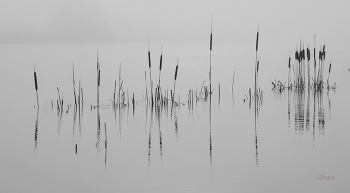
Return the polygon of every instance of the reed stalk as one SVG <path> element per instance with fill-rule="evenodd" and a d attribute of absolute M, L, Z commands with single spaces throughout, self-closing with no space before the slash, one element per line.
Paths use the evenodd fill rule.
<path fill-rule="evenodd" d="M 115 82 L 114 88 L 113 101 L 113 108 L 116 108 L 115 96 L 116 94 L 116 80 Z"/>
<path fill-rule="evenodd" d="M 159 88 L 160 86 L 161 75 L 162 65 L 162 59 L 163 45 L 162 46 L 160 58 L 159 72 Z"/>
<path fill-rule="evenodd" d="M 255 69 L 255 77 L 254 75 L 255 79 L 255 86 L 254 93 L 254 97 L 256 96 L 257 84 L 257 78 L 258 62 L 257 55 L 258 51 L 258 47 L 259 33 L 259 25 L 258 28 L 256 40 L 256 54 Z"/>
<path fill-rule="evenodd" d="M 315 81 L 316 79 L 316 54 L 315 45 L 316 39 L 316 35 L 314 35 L 314 85 L 316 89 Z"/>
<path fill-rule="evenodd" d="M 79 78 L 79 88 L 78 101 L 79 109 L 80 111 L 81 103 L 80 105 L 81 99 L 81 81 Z M 63 99 L 63 94 L 62 97 Z"/>
<path fill-rule="evenodd" d="M 327 82 L 328 86 L 329 84 L 329 78 L 331 70 L 331 63 L 330 61 L 329 70 Z"/>
<path fill-rule="evenodd" d="M 38 92 L 38 88 L 37 77 L 35 67 L 35 66 L 33 63 L 34 69 L 34 80 L 36 93 L 37 103 L 38 109 L 39 107 Z"/>
<path fill-rule="evenodd" d="M 234 82 L 235 70 L 233 74 L 232 85 L 232 93 L 233 95 L 234 87 Z"/>
<path fill-rule="evenodd" d="M 60 95 L 59 89 L 57 86 L 57 90 L 59 99 L 58 105 L 59 103 L 58 109 L 59 107 L 60 111 L 63 111 L 62 103 Z"/>
<path fill-rule="evenodd" d="M 291 72 L 290 65 L 291 58 L 289 55 L 288 69 L 288 89 L 290 85 L 289 83 L 290 81 L 290 70 Z"/>
<path fill-rule="evenodd" d="M 220 83 L 218 83 L 219 92 L 218 90 L 219 94 L 219 103 L 220 101 Z"/>
<path fill-rule="evenodd" d="M 146 70 L 144 74 L 145 74 L 145 79 L 146 93 L 146 102 L 148 105 L 148 98 L 147 85 L 147 81 Z"/>
<path fill-rule="evenodd" d="M 99 108 L 99 94 L 100 80 L 100 65 L 98 57 L 98 49 L 97 51 L 97 108 Z"/>
<path fill-rule="evenodd" d="M 81 88 L 81 100 L 82 108 L 84 103 L 83 96 L 83 88 Z"/>
<path fill-rule="evenodd" d="M 311 56 L 309 46 L 307 48 L 307 56 L 308 70 L 308 89 L 310 86 L 310 60 Z"/>
<path fill-rule="evenodd" d="M 75 78 L 74 67 L 74 61 L 72 65 L 73 67 L 73 90 L 75 105 L 75 110 L 77 107 L 77 102 L 75 88 L 75 80 L 74 76 Z"/>
<path fill-rule="evenodd" d="M 152 85 L 151 70 L 151 57 L 149 45 L 149 35 L 148 37 L 148 59 L 149 65 L 150 79 L 150 85 L 151 99 L 151 103 L 153 106 L 153 90 Z"/>
<path fill-rule="evenodd" d="M 210 41 L 210 70 L 209 74 L 210 88 L 209 87 L 210 97 L 211 95 L 211 90 L 212 92 L 211 87 L 211 74 L 212 76 L 211 67 L 211 61 L 212 47 L 212 29 L 213 21 L 213 17 L 212 15 L 211 26 Z"/>
<path fill-rule="evenodd" d="M 160 83 L 161 78 L 162 62 L 162 58 L 163 44 L 162 45 L 162 46 L 160 58 L 159 73 L 159 78 L 158 87 L 156 95 L 157 100 L 160 100 L 161 104 L 162 102 L 162 95 Z"/>
<path fill-rule="evenodd" d="M 178 70 L 178 64 L 179 60 L 178 58 L 177 63 L 175 71 L 174 82 L 174 91 L 172 97 L 173 95 L 172 100 L 172 106 L 174 104 L 175 90 L 175 86 L 177 78 Z"/>
<path fill-rule="evenodd" d="M 121 62 L 120 64 L 119 72 L 119 76 L 118 91 L 118 100 L 117 104 L 118 102 L 118 107 L 120 107 L 120 96 L 121 84 L 120 80 L 121 82 Z"/>
<path fill-rule="evenodd" d="M 106 122 L 104 123 L 105 129 L 105 140 L 106 138 L 105 143 L 105 147 L 107 150 L 107 135 L 106 126 Z"/>

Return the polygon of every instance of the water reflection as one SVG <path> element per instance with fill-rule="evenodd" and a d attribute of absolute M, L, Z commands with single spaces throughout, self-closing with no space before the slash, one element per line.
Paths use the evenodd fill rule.
<path fill-rule="evenodd" d="M 296 89 L 294 93 L 296 102 L 295 105 L 295 133 L 299 132 L 303 133 L 304 129 L 304 116 L 305 108 L 304 110 L 305 102 L 305 94 L 304 90 L 300 89 Z"/>
<path fill-rule="evenodd" d="M 256 163 L 258 166 L 258 141 L 257 126 L 257 122 L 259 114 L 260 105 L 261 103 L 259 102 L 259 98 L 257 97 L 254 98 L 255 108 L 254 107 L 255 111 L 254 119 L 255 127 L 255 149 Z"/>
<path fill-rule="evenodd" d="M 209 129 L 210 133 L 209 134 L 209 147 L 210 157 L 211 173 L 211 177 L 212 175 L 212 161 L 213 163 L 212 156 L 212 136 L 211 127 L 212 123 L 211 110 L 211 95 L 210 93 L 209 106 Z"/>
<path fill-rule="evenodd" d="M 107 159 L 107 136 L 106 123 L 104 123 L 105 129 L 105 161 L 104 159 L 105 163 L 105 167 L 106 167 Z"/>
<path fill-rule="evenodd" d="M 306 114 L 306 130 L 308 133 L 310 126 L 310 89 L 308 89 L 307 101 Z"/>
<path fill-rule="evenodd" d="M 177 141 L 178 143 L 178 117 L 177 119 L 175 108 L 174 110 L 174 117 L 175 131 Z"/>
<path fill-rule="evenodd" d="M 38 106 L 37 111 L 35 123 L 35 127 L 34 142 L 34 151 L 35 153 L 37 148 L 38 142 L 38 122 L 39 112 L 39 108 Z"/>
<path fill-rule="evenodd" d="M 163 108 L 161 107 L 157 104 L 156 105 L 156 109 L 155 109 L 157 124 L 158 122 L 159 137 L 160 149 L 160 153 L 161 161 L 163 161 L 162 143 L 162 138 L 161 123 L 161 115 Z"/>
<path fill-rule="evenodd" d="M 319 130 L 319 134 L 325 134 L 325 120 L 324 115 L 323 98 L 323 93 L 321 92 L 317 92 L 318 100 L 318 116 Z"/>
<path fill-rule="evenodd" d="M 57 105 L 57 133 L 59 136 L 61 126 L 62 118 L 63 110 L 62 112 L 59 108 L 59 106 L 57 102 L 58 107 Z"/>
<path fill-rule="evenodd" d="M 152 136 L 153 120 L 153 105 L 150 110 L 151 110 L 150 123 L 149 131 L 148 136 L 148 170 L 150 169 L 151 159 L 151 152 Z M 147 105 L 146 110 L 147 112 L 148 107 Z"/>
<path fill-rule="evenodd" d="M 293 93 L 294 99 L 294 116 L 295 130 L 295 134 L 301 134 L 308 133 L 312 126 L 313 144 L 315 144 L 316 124 L 318 125 L 318 134 L 325 135 L 325 124 L 326 126 L 325 115 L 324 102 L 323 98 L 325 93 L 321 90 L 305 89 L 293 89 L 295 90 L 288 89 L 288 127 L 290 127 L 291 107 L 290 109 L 291 103 L 291 93 Z M 329 96 L 329 89 L 327 95 L 329 110 L 330 115 L 331 113 L 331 100 Z M 332 117 L 329 115 L 329 119 Z M 313 110 L 310 109 L 313 108 Z"/>
<path fill-rule="evenodd" d="M 97 138 L 96 147 L 99 152 L 100 148 L 100 146 L 99 148 L 100 144 L 100 120 L 101 122 L 100 118 L 100 114 L 99 110 L 100 112 L 99 106 L 96 107 L 97 109 L 96 113 L 97 111 Z"/>
<path fill-rule="evenodd" d="M 153 112 L 151 109 L 151 116 L 150 127 L 148 137 L 148 170 L 150 169 L 151 159 L 151 146 L 152 138 L 151 140 L 152 126 Z"/>
<path fill-rule="evenodd" d="M 328 101 L 329 111 L 329 119 L 331 119 L 331 101 L 329 95 L 329 89 L 327 92 Z"/>
<path fill-rule="evenodd" d="M 76 124 L 77 112 L 77 108 L 74 108 L 73 111 L 73 126 L 72 130 L 73 134 L 73 145 L 75 142 L 75 130 Z M 81 126 L 80 113 L 79 116 L 79 124 L 78 122 L 79 126 L 79 130 L 81 136 Z"/>
<path fill-rule="evenodd" d="M 291 105 L 290 106 L 291 101 L 290 103 L 291 99 L 291 90 L 288 89 L 288 128 L 290 128 L 290 123 L 291 113 L 291 109 L 290 111 Z"/>
<path fill-rule="evenodd" d="M 119 129 L 120 141 L 121 143 L 122 131 L 123 116 L 123 114 L 125 110 L 124 105 L 123 107 L 119 107 L 118 110 L 118 114 L 119 118 L 118 123 Z"/>

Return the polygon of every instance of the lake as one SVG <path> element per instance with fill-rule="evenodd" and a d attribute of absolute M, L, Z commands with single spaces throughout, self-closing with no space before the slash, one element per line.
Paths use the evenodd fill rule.
<path fill-rule="evenodd" d="M 331 85 L 336 81 L 336 89 L 310 90 L 272 90 L 271 81 L 279 80 L 283 83 L 287 81 L 289 50 L 259 50 L 259 68 L 258 85 L 263 92 L 256 108 L 254 101 L 249 102 L 249 89 L 254 90 L 255 45 L 214 44 L 212 55 L 212 95 L 205 100 L 201 99 L 188 103 L 189 89 L 198 96 L 203 86 L 209 86 L 209 44 L 163 43 L 150 43 L 153 87 L 158 84 L 160 53 L 164 54 L 160 82 L 163 94 L 173 89 L 175 69 L 178 61 L 175 101 L 183 104 L 172 107 L 170 103 L 159 107 L 150 105 L 145 101 L 146 89 L 150 95 L 150 70 L 148 64 L 148 43 L 102 44 L 98 45 L 80 44 L 0 44 L 1 66 L 1 148 L 2 158 L 0 162 L 1 192 L 8 192 L 272 192 L 349 192 L 350 154 L 348 145 L 350 108 L 350 89 L 348 85 L 350 77 L 346 60 L 330 50 L 325 63 L 325 79 L 328 79 L 328 66 L 332 57 Z M 120 81 L 127 106 L 113 108 L 115 83 L 118 95 Z M 79 95 L 79 84 L 82 89 L 83 103 L 74 110 L 73 76 L 73 62 L 74 64 L 75 92 Z M 99 109 L 97 103 L 97 54 L 100 65 Z M 39 109 L 37 105 L 33 63 L 37 74 Z M 57 100 L 63 100 L 63 110 L 58 110 Z M 132 95 L 136 104 L 132 106 Z M 292 65 L 296 64 L 292 57 Z"/>

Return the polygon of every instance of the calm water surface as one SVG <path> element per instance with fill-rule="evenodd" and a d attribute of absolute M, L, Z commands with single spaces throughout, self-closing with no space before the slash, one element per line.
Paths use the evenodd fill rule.
<path fill-rule="evenodd" d="M 270 79 L 286 80 L 288 51 L 281 51 L 273 56 L 268 52 L 260 52 L 259 86 L 263 92 L 263 99 L 255 115 L 254 103 L 244 102 L 245 96 L 254 85 L 254 67 L 255 49 L 242 44 L 239 50 L 234 45 L 218 45 L 212 52 L 213 94 L 211 100 L 195 102 L 190 108 L 187 104 L 187 95 L 190 89 L 199 91 L 203 83 L 208 86 L 209 53 L 207 45 L 164 44 L 161 80 L 162 89 L 173 89 L 176 62 L 179 57 L 179 69 L 175 95 L 180 95 L 180 102 L 186 104 L 172 108 L 151 108 L 142 100 L 146 90 L 145 71 L 147 72 L 147 86 L 149 90 L 149 71 L 147 61 L 147 44 L 73 45 L 58 45 L 1 45 L 1 122 L 2 134 L 0 138 L 2 158 L 0 162 L 1 191 L 6 192 L 195 192 L 274 192 L 349 192 L 350 155 L 348 141 L 350 134 L 350 103 L 349 74 L 345 60 L 332 65 L 331 82 L 337 82 L 337 89 L 320 93 L 288 91 L 280 92 L 271 90 Z M 111 106 L 114 88 L 114 81 L 118 81 L 120 67 L 124 90 L 130 101 L 133 93 L 137 102 L 135 108 L 128 106 L 114 110 Z M 73 61 L 75 69 L 76 92 L 80 81 L 83 91 L 84 103 L 80 111 L 74 112 L 73 107 L 74 101 L 72 81 L 72 65 Z M 161 44 L 151 44 L 152 66 L 152 80 L 158 82 Z M 100 105 L 100 109 L 90 107 L 96 105 L 96 58 L 97 48 L 101 65 Z M 40 109 L 36 108 L 36 97 L 33 74 L 33 62 L 37 72 Z M 64 111 L 58 114 L 56 102 L 58 98 L 57 86 L 63 95 Z M 234 92 L 232 96 L 232 75 L 235 70 Z M 320 175 L 328 178 L 319 179 Z M 220 97 L 218 92 L 220 82 Z"/>

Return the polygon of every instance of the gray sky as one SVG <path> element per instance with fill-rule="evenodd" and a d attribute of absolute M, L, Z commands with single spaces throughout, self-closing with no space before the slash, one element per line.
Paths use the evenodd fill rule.
<path fill-rule="evenodd" d="M 349 1 L 312 1 L 306 0 L 282 1 L 216 0 L 178 0 L 174 1 L 162 0 L 53 0 L 33 0 L 29 1 L 17 0 L 3 0 L 0 7 L 0 43 L 85 43 L 130 42 L 147 41 L 148 33 L 153 41 L 165 42 L 170 41 L 181 41 L 185 42 L 200 41 L 208 38 L 210 31 L 210 25 L 212 14 L 214 18 L 213 29 L 214 41 L 223 42 L 244 43 L 248 39 L 252 42 L 259 24 L 261 33 L 265 35 L 267 41 L 274 41 L 278 42 L 290 40 L 295 43 L 299 39 L 309 38 L 306 42 L 312 42 L 312 38 L 315 33 L 320 35 L 322 40 L 332 37 L 339 42 L 349 43 L 350 25 Z"/>

